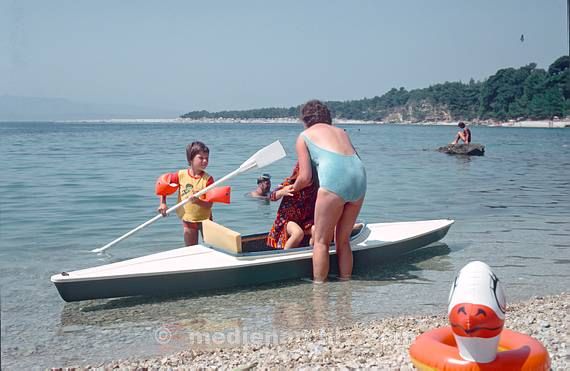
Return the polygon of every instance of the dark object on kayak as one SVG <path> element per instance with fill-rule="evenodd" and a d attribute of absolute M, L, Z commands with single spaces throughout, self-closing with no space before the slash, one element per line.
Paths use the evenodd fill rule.
<path fill-rule="evenodd" d="M 485 146 L 480 144 L 474 143 L 476 144 L 450 144 L 446 146 L 440 147 L 438 149 L 439 152 L 441 152 L 453 155 L 464 155 L 479 156 L 483 156 L 485 152 Z"/>

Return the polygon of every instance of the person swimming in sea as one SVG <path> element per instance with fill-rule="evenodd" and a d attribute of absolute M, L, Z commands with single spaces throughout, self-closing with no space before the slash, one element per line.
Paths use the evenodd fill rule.
<path fill-rule="evenodd" d="M 254 198 L 264 199 L 268 200 L 271 190 L 271 176 L 265 173 L 260 176 L 257 180 L 257 188 L 248 194 Z"/>

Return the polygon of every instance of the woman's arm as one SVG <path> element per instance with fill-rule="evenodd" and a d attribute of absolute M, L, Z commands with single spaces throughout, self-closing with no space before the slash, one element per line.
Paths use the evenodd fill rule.
<path fill-rule="evenodd" d="M 311 158 L 305 143 L 301 135 L 297 138 L 296 145 L 296 149 L 299 165 L 299 174 L 293 186 L 294 191 L 298 191 L 303 189 L 311 184 L 312 176 Z"/>

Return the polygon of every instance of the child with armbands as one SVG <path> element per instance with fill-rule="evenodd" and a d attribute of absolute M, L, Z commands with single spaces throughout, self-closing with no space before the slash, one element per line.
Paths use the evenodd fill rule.
<path fill-rule="evenodd" d="M 209 157 L 209 148 L 202 142 L 196 141 L 186 146 L 186 155 L 189 167 L 173 173 L 168 173 L 161 176 L 157 183 L 157 193 L 160 197 L 160 204 L 157 211 L 166 216 L 167 207 L 166 200 L 167 195 L 174 193 L 178 188 L 178 202 L 186 199 L 210 185 L 214 183 L 214 178 L 205 171 L 208 165 Z M 211 215 L 212 202 L 205 201 L 205 197 L 193 198 L 188 202 L 175 210 L 182 221 L 184 233 L 184 241 L 186 246 L 196 245 L 198 242 L 198 231 L 201 231 L 201 221 L 211 219 Z M 158 187 L 160 182 L 163 187 Z"/>

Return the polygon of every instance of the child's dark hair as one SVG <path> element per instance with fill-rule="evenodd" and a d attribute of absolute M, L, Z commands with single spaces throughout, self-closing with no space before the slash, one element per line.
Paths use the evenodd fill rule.
<path fill-rule="evenodd" d="M 325 104 L 318 100 L 310 100 L 301 107 L 300 113 L 300 117 L 307 127 L 310 127 L 315 124 L 320 123 L 332 124 L 331 114 L 328 108 Z"/>
<path fill-rule="evenodd" d="M 196 141 L 186 146 L 186 155 L 188 163 L 190 164 L 193 159 L 198 153 L 203 152 L 209 154 L 209 149 L 204 143 L 199 141 Z"/>
<path fill-rule="evenodd" d="M 459 122 L 458 125 L 458 127 L 462 129 L 465 128 L 465 123 L 463 122 Z"/>

